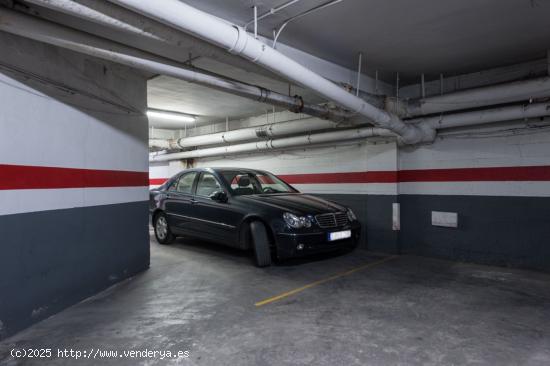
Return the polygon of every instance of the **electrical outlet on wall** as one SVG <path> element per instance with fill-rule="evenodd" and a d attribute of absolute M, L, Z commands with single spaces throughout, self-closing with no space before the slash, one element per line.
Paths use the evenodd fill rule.
<path fill-rule="evenodd" d="M 432 211 L 432 225 L 435 226 L 447 227 L 456 228 L 458 227 L 458 214 L 455 212 L 448 212 Z"/>

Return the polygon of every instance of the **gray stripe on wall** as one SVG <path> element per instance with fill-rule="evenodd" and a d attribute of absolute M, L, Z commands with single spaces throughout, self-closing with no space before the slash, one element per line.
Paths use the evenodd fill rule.
<path fill-rule="evenodd" d="M 148 201 L 119 204 L 28 213 L 12 215 L 0 216 L 0 320 L 3 327 L 0 331 L 0 339 L 51 315 L 121 280 L 149 268 Z"/>

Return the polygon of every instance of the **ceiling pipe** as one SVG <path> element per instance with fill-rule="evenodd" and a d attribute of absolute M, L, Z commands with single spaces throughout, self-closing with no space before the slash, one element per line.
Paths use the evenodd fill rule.
<path fill-rule="evenodd" d="M 245 66 L 242 59 L 206 42 L 188 34 L 149 19 L 126 9 L 105 1 L 89 0 L 79 0 L 75 1 L 65 0 L 25 0 L 25 2 L 43 7 L 100 25 L 105 28 L 136 36 L 141 40 L 150 42 L 134 42 L 135 47 L 173 59 L 179 62 L 183 61 L 181 56 L 187 57 L 190 52 L 190 59 L 195 55 L 214 59 L 239 68 L 245 68 L 249 71 L 272 77 L 275 75 L 248 61 Z M 175 53 L 171 50 L 181 50 Z"/>
<path fill-rule="evenodd" d="M 154 156 L 150 156 L 150 162 L 217 156 L 232 155 L 241 153 L 260 152 L 271 149 L 300 148 L 305 146 L 363 139 L 371 137 L 390 137 L 396 135 L 385 129 L 375 128 L 362 128 L 351 130 L 342 130 L 277 139 L 272 139 L 249 143 L 188 151 Z M 409 122 L 427 126 L 434 129 L 443 129 L 517 120 L 550 116 L 550 103 L 540 103 L 523 106 L 513 106 L 470 112 L 413 120 Z"/>
<path fill-rule="evenodd" d="M 338 124 L 334 122 L 315 118 L 306 118 L 252 127 L 239 129 L 235 130 L 189 137 L 184 137 L 177 139 L 164 140 L 160 139 L 150 139 L 149 142 L 150 147 L 169 149 L 188 148 L 209 145 L 228 144 L 259 139 L 272 138 L 302 133 L 336 128 Z"/>
<path fill-rule="evenodd" d="M 258 86 L 248 84 L 183 67 L 170 60 L 127 46 L 112 41 L 37 18 L 12 11 L 4 8 L 0 8 L 0 30 L 85 54 L 150 72 L 169 76 L 219 90 L 260 102 L 282 107 L 297 113 L 302 113 L 339 122 L 354 117 L 351 113 L 341 110 L 334 110 L 322 105 L 306 104 L 301 97 L 284 95 Z"/>
<path fill-rule="evenodd" d="M 277 123 L 273 123 L 256 127 L 245 128 L 236 130 L 212 134 L 181 138 L 177 140 L 177 145 L 182 148 L 228 143 L 233 143 L 262 138 L 271 138 L 313 131 L 325 130 L 338 127 L 336 123 L 329 121 L 312 118 L 308 118 Z"/>
<path fill-rule="evenodd" d="M 529 101 L 533 99 L 550 97 L 550 77 L 538 78 L 476 88 L 440 95 L 429 97 L 407 102 L 401 100 L 398 107 L 394 101 L 387 100 L 387 108 L 395 113 L 409 117 L 476 108 L 500 104 L 511 103 L 523 101 Z"/>
<path fill-rule="evenodd" d="M 229 23 L 177 0 L 164 0 L 161 7 L 157 2 L 137 0 L 109 0 L 112 2 L 171 26 L 221 47 L 234 54 L 239 55 L 268 69 L 298 84 L 305 86 L 320 95 L 350 110 L 371 120 L 374 125 L 391 130 L 400 136 L 405 143 L 415 143 L 434 140 L 435 132 L 421 129 L 416 126 L 404 123 L 399 117 L 376 107 L 349 93 L 330 81 L 251 36 L 241 27 Z"/>
<path fill-rule="evenodd" d="M 428 124 L 429 126 L 438 130 L 447 128 L 462 127 L 514 120 L 521 120 L 542 117 L 550 115 L 550 103 L 533 103 L 535 104 L 508 106 L 482 110 L 437 116 L 410 120 L 411 123 L 422 124 Z"/>
<path fill-rule="evenodd" d="M 386 129 L 367 127 L 359 129 L 334 131 L 322 133 L 311 134 L 285 138 L 264 140 L 260 141 L 241 144 L 187 151 L 183 152 L 159 155 L 154 154 L 149 157 L 149 162 L 155 162 L 195 158 L 201 158 L 214 156 L 233 155 L 242 153 L 261 152 L 268 150 L 301 147 L 309 145 L 316 145 L 338 141 L 344 141 L 362 139 L 375 136 L 396 136 Z"/>

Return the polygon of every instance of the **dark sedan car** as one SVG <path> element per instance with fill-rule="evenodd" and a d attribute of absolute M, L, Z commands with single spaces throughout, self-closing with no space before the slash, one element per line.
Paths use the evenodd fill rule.
<path fill-rule="evenodd" d="M 236 168 L 203 168 L 186 170 L 174 176 L 157 189 L 150 190 L 150 211 L 157 241 L 162 244 L 170 244 L 178 235 L 195 237 L 242 249 L 254 249 L 257 266 L 269 266 L 274 256 L 280 259 L 295 257 L 317 252 L 334 250 L 344 247 L 355 247 L 360 237 L 360 225 L 352 210 L 340 205 L 311 195 L 303 194 L 272 174 L 264 171 Z"/>

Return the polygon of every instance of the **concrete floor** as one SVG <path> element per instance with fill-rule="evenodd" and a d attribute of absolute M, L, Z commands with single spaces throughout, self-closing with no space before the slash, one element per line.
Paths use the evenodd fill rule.
<path fill-rule="evenodd" d="M 359 251 L 290 262 L 264 269 L 255 268 L 247 254 L 209 244 L 180 239 L 174 246 L 161 246 L 152 240 L 151 269 L 32 327 L 0 344 L 0 364 L 44 364 L 43 360 L 13 361 L 9 355 L 11 348 L 46 348 L 74 350 L 151 350 L 190 351 L 189 359 L 181 360 L 153 358 L 143 359 L 118 358 L 107 360 L 80 359 L 76 362 L 70 358 L 51 360 L 52 364 L 75 365 L 115 364 L 264 365 L 521 365 L 550 365 L 550 275 L 407 256 L 399 256 L 373 266 L 360 267 L 368 263 L 378 263 L 385 256 Z M 332 279 L 261 307 L 254 306 L 259 301 L 358 267 L 357 271 Z"/>

